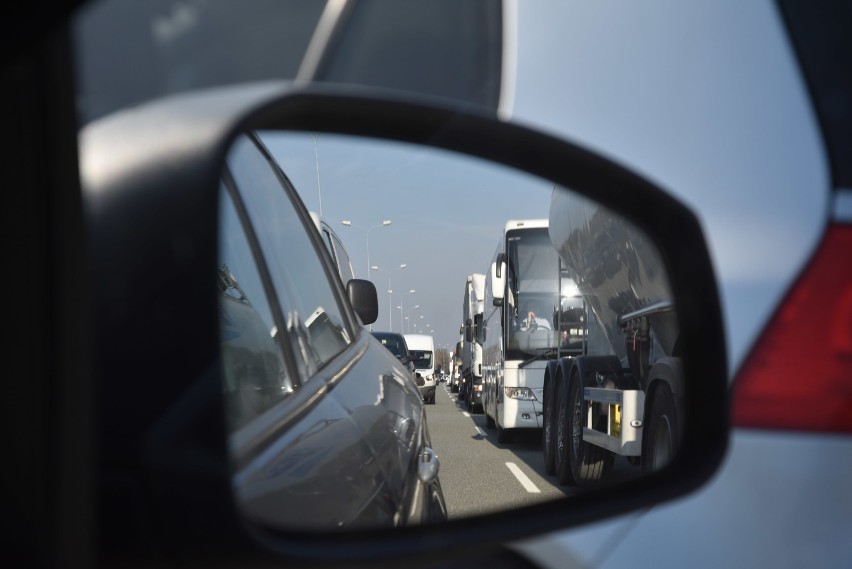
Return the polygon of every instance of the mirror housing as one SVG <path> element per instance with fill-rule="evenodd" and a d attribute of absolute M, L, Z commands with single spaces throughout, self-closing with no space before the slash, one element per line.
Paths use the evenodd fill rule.
<path fill-rule="evenodd" d="M 464 331 L 465 342 L 472 342 L 474 337 L 473 322 L 470 318 L 465 322 Z"/>
<path fill-rule="evenodd" d="M 364 325 L 368 325 L 376 322 L 378 315 L 378 300 L 377 291 L 374 284 L 370 281 L 362 279 L 352 279 L 347 282 L 346 288 L 347 296 L 352 307 Z"/>
<path fill-rule="evenodd" d="M 495 262 L 491 264 L 490 275 L 492 282 L 492 287 L 491 287 L 493 298 L 492 302 L 494 306 L 502 306 L 503 302 L 505 287 L 505 272 L 506 268 L 505 263 L 505 254 L 501 253 Z"/>
<path fill-rule="evenodd" d="M 473 323 L 474 329 L 474 336 L 477 342 L 484 345 L 486 338 L 486 333 L 484 325 L 484 317 L 482 313 L 474 315 Z"/>
<path fill-rule="evenodd" d="M 126 110 L 86 128 L 80 135 L 81 176 L 84 192 L 92 298 L 99 299 L 91 322 L 98 348 L 91 362 L 97 416 L 103 432 L 98 435 L 99 502 L 103 505 L 100 522 L 111 531 L 101 538 L 122 553 L 123 535 L 141 534 L 157 524 L 156 546 L 177 558 L 187 555 L 214 560 L 226 552 L 232 558 L 273 565 L 288 557 L 296 564 L 378 564 L 403 559 L 442 560 L 463 552 L 496 550 L 502 544 L 651 507 L 686 494 L 708 481 L 724 455 L 728 435 L 727 362 L 718 291 L 704 237 L 696 216 L 667 193 L 622 166 L 574 144 L 519 126 L 478 110 L 367 89 L 315 86 L 295 92 L 287 83 L 268 82 L 173 96 Z M 689 417 L 677 458 L 664 469 L 636 481 L 572 498 L 571 505 L 558 501 L 430 526 L 317 533 L 250 526 L 235 508 L 225 422 L 217 298 L 210 292 L 216 269 L 218 199 L 222 164 L 236 136 L 248 130 L 279 129 L 358 135 L 428 145 L 488 160 L 535 175 L 594 199 L 640 226 L 659 248 L 672 278 L 686 376 L 691 380 L 683 402 Z M 368 282 L 346 287 L 354 307 L 366 303 L 361 320 L 374 323 L 379 312 L 375 287 Z M 168 132 L 151 127 L 152 108 L 171 121 Z M 137 215 L 144 200 L 145 210 L 163 212 L 154 232 L 147 216 Z M 491 278 L 505 279 L 504 260 L 491 266 Z M 128 398 L 127 384 L 146 385 Z M 122 156 L 134 157 L 126 163 L 115 163 Z M 143 507 L 137 507 L 140 495 L 147 496 Z M 138 356 L 158 352 L 159 359 Z M 164 370 L 162 360 L 176 364 Z M 185 245 L 175 255 L 175 242 Z"/>

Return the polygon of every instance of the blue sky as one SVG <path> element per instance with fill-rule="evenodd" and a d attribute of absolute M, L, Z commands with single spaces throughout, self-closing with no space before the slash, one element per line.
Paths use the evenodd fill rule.
<path fill-rule="evenodd" d="M 381 268 L 371 276 L 379 292 L 380 315 L 373 329 L 400 331 L 399 292 L 417 291 L 405 297 L 402 312 L 410 318 L 405 331 L 424 331 L 427 323 L 432 327 L 437 346 L 453 346 L 458 339 L 464 283 L 468 274 L 487 271 L 504 225 L 508 219 L 548 218 L 552 183 L 488 162 L 433 149 L 399 143 L 322 134 L 316 138 L 322 200 L 322 217 L 334 228 L 348 249 L 356 275 L 363 279 L 367 271 L 367 233 L 369 237 L 370 264 Z M 319 213 L 320 205 L 313 137 L 308 132 L 264 133 L 263 139 L 311 211 Z M 393 292 L 391 299 L 392 321 L 388 317 L 388 281 Z M 384 221 L 391 220 L 391 225 L 365 230 Z M 343 227 L 342 220 L 349 220 L 358 227 Z M 405 262 L 406 269 L 389 271 Z"/>

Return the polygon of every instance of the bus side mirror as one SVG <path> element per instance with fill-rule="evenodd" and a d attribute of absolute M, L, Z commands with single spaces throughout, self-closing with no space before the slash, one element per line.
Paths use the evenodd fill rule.
<path fill-rule="evenodd" d="M 484 319 L 483 314 L 476 314 L 474 317 L 474 335 L 478 343 L 484 344 L 485 340 L 485 334 Z"/>
<path fill-rule="evenodd" d="M 466 342 L 473 342 L 473 322 L 471 319 L 467 319 L 465 323 L 464 330 L 464 336 Z"/>
<path fill-rule="evenodd" d="M 491 289 L 494 306 L 502 306 L 503 302 L 505 285 L 505 255 L 501 253 L 497 258 L 496 262 L 491 264 Z"/>

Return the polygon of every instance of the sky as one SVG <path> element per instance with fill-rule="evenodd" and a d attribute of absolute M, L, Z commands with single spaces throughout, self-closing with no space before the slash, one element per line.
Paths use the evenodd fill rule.
<path fill-rule="evenodd" d="M 369 274 L 379 293 L 379 317 L 372 329 L 400 332 L 400 304 L 404 333 L 424 333 L 430 325 L 437 348 L 451 349 L 459 339 L 464 287 L 468 274 L 487 272 L 506 220 L 548 218 L 553 183 L 497 164 L 441 150 L 395 142 L 326 134 L 316 136 L 316 155 L 313 135 L 305 132 L 265 132 L 261 137 L 310 210 L 319 214 L 334 229 L 348 250 L 356 276 L 365 279 L 368 269 L 368 239 L 370 266 L 380 267 Z M 352 227 L 343 226 L 342 220 L 351 220 Z M 391 220 L 391 225 L 383 226 L 383 220 Z"/>

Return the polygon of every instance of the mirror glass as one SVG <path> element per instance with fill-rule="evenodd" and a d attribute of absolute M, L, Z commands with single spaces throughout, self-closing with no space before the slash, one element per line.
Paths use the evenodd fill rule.
<path fill-rule="evenodd" d="M 555 183 L 476 158 L 411 144 L 322 133 L 277 132 L 245 133 L 232 146 L 221 182 L 219 277 L 223 377 L 235 498 L 245 517 L 271 527 L 303 531 L 412 525 L 486 514 L 572 497 L 647 475 L 665 466 L 676 452 L 684 417 L 680 407 L 683 394 L 676 314 L 668 276 L 659 252 L 644 233 L 623 217 Z M 345 281 L 353 277 L 374 282 L 380 314 L 374 323 L 359 322 L 345 300 Z M 401 336 L 414 366 L 402 363 L 387 347 Z"/>

